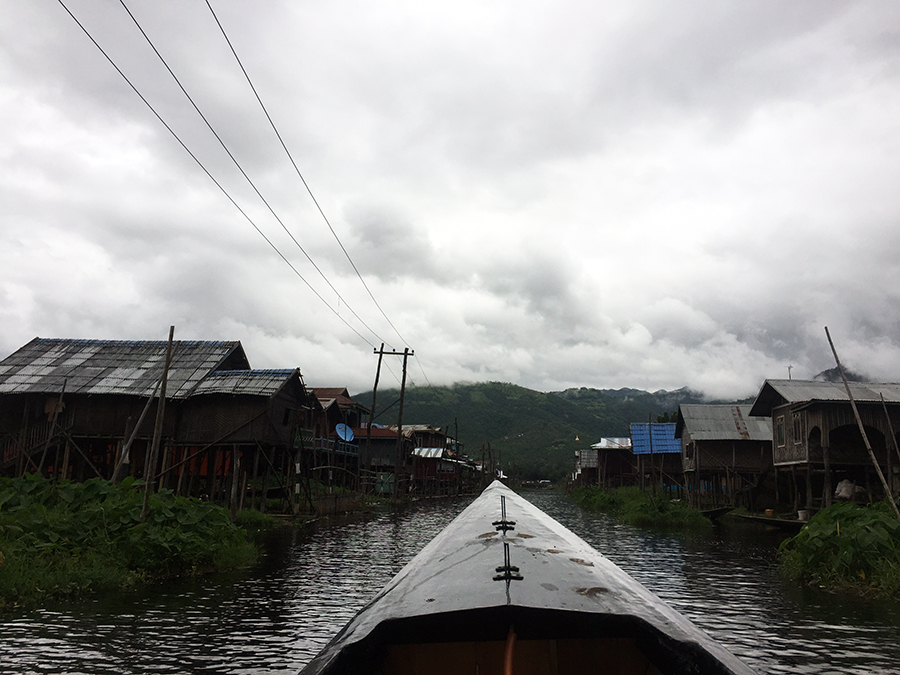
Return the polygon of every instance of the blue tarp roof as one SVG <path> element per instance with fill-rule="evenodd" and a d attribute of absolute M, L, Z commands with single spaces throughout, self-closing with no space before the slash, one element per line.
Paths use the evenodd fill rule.
<path fill-rule="evenodd" d="M 678 453 L 682 452 L 681 439 L 675 437 L 675 423 L 631 423 L 632 454 L 650 454 L 652 449 L 652 454 Z M 652 434 L 652 445 L 651 442 L 651 432 Z"/>

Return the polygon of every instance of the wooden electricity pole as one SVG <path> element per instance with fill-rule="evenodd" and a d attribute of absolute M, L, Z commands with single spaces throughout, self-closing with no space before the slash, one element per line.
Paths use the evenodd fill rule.
<path fill-rule="evenodd" d="M 407 366 L 408 356 L 414 353 L 407 348 L 404 348 L 403 355 L 403 363 L 398 418 L 398 426 L 395 467 L 395 485 L 392 494 L 396 494 L 399 485 L 401 452 L 402 446 L 402 421 L 407 373 Z"/>
<path fill-rule="evenodd" d="M 380 370 L 384 353 L 384 343 L 381 343 L 380 349 L 374 351 L 379 355 L 372 395 L 372 402 L 371 409 L 367 426 L 366 439 L 366 456 L 368 461 L 371 462 L 370 446 L 371 430 L 375 415 L 376 397 L 378 384 L 380 376 Z"/>
<path fill-rule="evenodd" d="M 384 355 L 392 355 L 403 356 L 403 368 L 398 418 L 397 442 L 395 451 L 394 484 L 392 491 L 392 500 L 396 493 L 399 483 L 399 464 L 402 439 L 402 419 L 405 390 L 408 357 L 414 355 L 414 351 L 406 347 L 403 352 L 393 351 L 385 351 L 383 342 L 380 348 L 373 351 L 379 355 L 375 381 L 373 389 L 372 406 L 367 431 L 366 448 L 368 452 L 371 435 L 371 428 L 375 415 L 376 393 L 380 375 L 380 371 Z"/>

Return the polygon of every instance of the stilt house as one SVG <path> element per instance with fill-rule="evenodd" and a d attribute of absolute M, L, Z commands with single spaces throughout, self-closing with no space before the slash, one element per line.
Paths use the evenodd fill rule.
<path fill-rule="evenodd" d="M 603 438 L 597 443 L 593 444 L 587 449 L 577 451 L 576 481 L 585 485 L 599 485 L 605 487 L 617 487 L 625 485 L 634 485 L 638 476 L 636 458 L 632 451 L 631 437 L 616 437 L 614 438 Z"/>
<path fill-rule="evenodd" d="M 315 477 L 330 486 L 334 485 L 355 488 L 359 471 L 359 439 L 353 430 L 359 428 L 368 414 L 367 408 L 351 398 L 347 389 L 338 387 L 314 387 L 310 389 L 323 407 L 327 422 L 325 433 L 317 435 L 314 446 L 314 456 L 312 462 L 312 470 Z"/>
<path fill-rule="evenodd" d="M 164 414 L 160 418 L 158 464 L 150 468 L 146 464 L 156 427 L 159 387 L 166 357 L 167 341 L 121 341 L 36 338 L 0 362 L 0 474 L 17 475 L 29 470 L 79 480 L 97 476 L 109 479 L 130 475 L 153 478 L 179 492 L 239 505 L 249 483 L 251 498 L 259 498 L 261 506 L 272 485 L 284 499 L 292 500 L 292 476 L 303 447 L 325 430 L 325 417 L 316 399 L 306 391 L 299 370 L 251 370 L 240 341 L 175 341 L 166 378 Z"/>
<path fill-rule="evenodd" d="M 784 480 L 778 483 L 780 502 L 790 498 L 796 508 L 814 509 L 830 503 L 836 484 L 843 479 L 849 479 L 866 488 L 872 495 L 879 496 L 883 490 L 867 451 L 843 383 L 793 380 L 766 380 L 749 412 L 752 416 L 768 416 L 772 421 L 774 467 Z M 898 482 L 897 434 L 900 430 L 900 384 L 850 382 L 850 388 L 857 406 L 867 437 L 883 473 L 896 486 Z M 785 483 L 790 495 L 784 495 Z"/>
<path fill-rule="evenodd" d="M 689 494 L 698 506 L 741 505 L 753 508 L 754 491 L 758 490 L 763 476 L 772 469 L 772 427 L 769 417 L 755 417 L 750 415 L 751 405 L 716 405 L 682 404 L 679 408 L 674 437 L 682 440 L 682 463 Z"/>
<path fill-rule="evenodd" d="M 631 431 L 632 451 L 636 458 L 638 466 L 638 480 L 640 487 L 660 486 L 670 491 L 677 491 L 683 484 L 683 472 L 681 460 L 681 440 L 675 437 L 675 423 L 631 423 Z"/>

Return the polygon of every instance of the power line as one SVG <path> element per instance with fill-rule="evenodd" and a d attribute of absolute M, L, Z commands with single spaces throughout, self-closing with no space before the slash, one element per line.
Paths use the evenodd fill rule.
<path fill-rule="evenodd" d="M 182 92 L 231 160 L 282 228 L 336 295 L 347 307 L 352 314 L 378 339 L 383 341 L 381 337 L 360 317 L 349 303 L 341 295 L 308 253 L 290 231 L 260 191 L 241 165 L 183 85 L 168 63 L 158 50 L 137 19 L 126 5 L 124 0 L 120 0 L 120 3 L 155 54 L 174 80 Z"/>
<path fill-rule="evenodd" d="M 202 170 L 277 254 L 322 302 L 349 328 L 361 339 L 374 348 L 373 344 L 343 318 L 314 288 L 265 234 L 197 157 L 187 146 L 178 135 L 156 110 L 118 66 L 86 28 L 71 11 L 62 0 L 57 1 L 113 67 L 160 122 Z"/>
<path fill-rule="evenodd" d="M 307 191 L 316 207 L 347 259 L 360 281 L 368 293 L 373 302 L 387 322 L 404 344 L 408 344 L 378 302 L 330 222 L 301 172 L 268 111 L 226 32 L 214 10 L 209 0 L 205 0 L 206 4 L 209 9 L 225 40 L 228 45 L 257 100 L 294 169 Z"/>

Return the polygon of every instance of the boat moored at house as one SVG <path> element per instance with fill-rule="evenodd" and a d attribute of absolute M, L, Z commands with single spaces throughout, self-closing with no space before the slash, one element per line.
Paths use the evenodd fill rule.
<path fill-rule="evenodd" d="M 302 671 L 303 675 L 334 673 L 377 673 L 397 675 L 464 673 L 534 675 L 546 673 L 576 675 L 591 673 L 752 675 L 753 670 L 569 530 L 496 480 L 387 584 Z"/>

